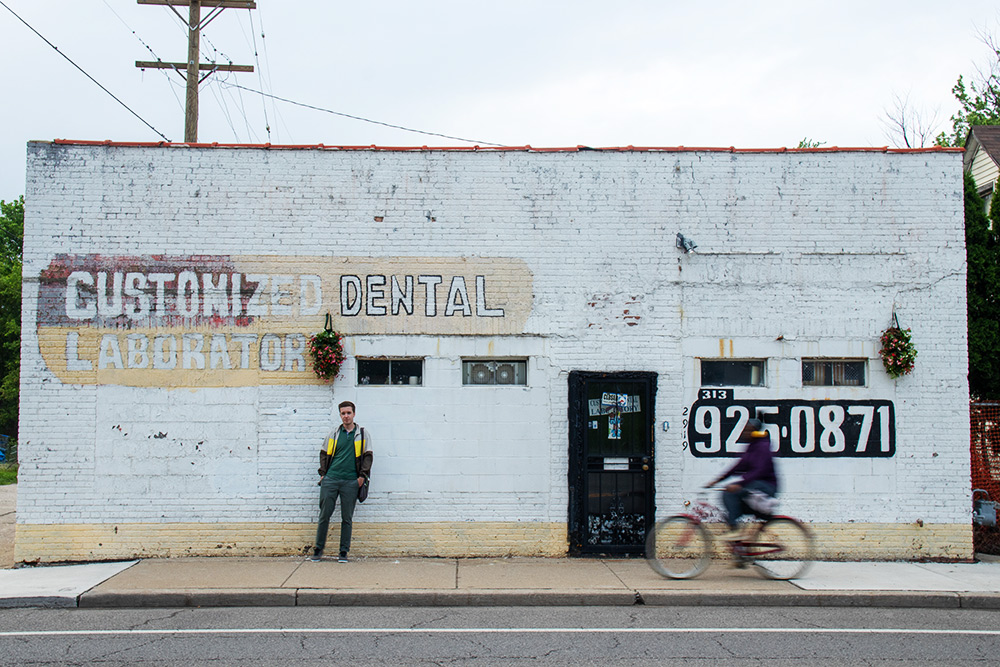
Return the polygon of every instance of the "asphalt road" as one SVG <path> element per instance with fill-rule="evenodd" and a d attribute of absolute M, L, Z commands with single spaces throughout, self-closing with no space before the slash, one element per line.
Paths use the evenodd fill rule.
<path fill-rule="evenodd" d="M 634 607 L 460 608 L 361 608 L 337 607 L 98 610 L 71 609 L 57 610 L 26 609 L 0 610 L 0 664 L 199 665 L 285 665 L 314 664 L 395 665 L 477 664 L 586 665 L 776 665 L 995 665 L 1000 651 L 1000 611 L 861 608 L 676 608 Z"/>

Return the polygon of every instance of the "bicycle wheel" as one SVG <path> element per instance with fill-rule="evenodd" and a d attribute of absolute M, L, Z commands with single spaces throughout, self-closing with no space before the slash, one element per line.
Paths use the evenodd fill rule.
<path fill-rule="evenodd" d="M 693 578 L 703 573 L 711 562 L 712 546 L 710 535 L 703 525 L 687 516 L 676 515 L 655 524 L 648 534 L 646 542 L 646 557 L 651 567 L 662 576 L 677 579 Z"/>
<path fill-rule="evenodd" d="M 814 547 L 812 534 L 805 526 L 795 519 L 788 517 L 776 517 L 768 520 L 762 525 L 757 535 L 746 544 L 746 555 L 763 575 L 771 579 L 786 580 L 802 576 L 811 565 L 814 558 Z"/>

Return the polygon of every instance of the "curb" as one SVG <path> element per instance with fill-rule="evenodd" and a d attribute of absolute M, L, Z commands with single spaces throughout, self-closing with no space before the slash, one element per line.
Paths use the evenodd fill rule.
<path fill-rule="evenodd" d="M 77 598 L 69 596 L 31 596 L 29 597 L 20 597 L 0 598 L 0 609 L 29 608 L 75 608 L 79 606 Z"/>
<path fill-rule="evenodd" d="M 664 606 L 781 606 L 843 608 L 849 607 L 952 609 L 960 608 L 997 609 L 1000 604 L 1000 594 L 972 594 L 952 592 L 846 591 L 806 591 L 782 593 L 756 592 L 731 593 L 723 591 L 696 591 L 672 592 L 654 592 L 644 596 L 646 604 Z"/>
<path fill-rule="evenodd" d="M 587 590 L 569 591 L 547 590 L 370 590 L 288 589 L 221 589 L 87 592 L 76 598 L 0 598 L 0 608 L 23 607 L 138 608 L 237 607 L 349 606 L 448 607 L 529 606 L 631 606 L 636 605 L 690 607 L 696 606 L 759 607 L 791 606 L 798 607 L 850 607 L 1000 610 L 1000 593 L 861 591 L 800 591 L 783 593 L 714 591 L 665 591 Z"/>
<path fill-rule="evenodd" d="M 297 598 L 298 606 L 436 606 L 440 607 L 463 606 L 628 606 L 636 604 L 636 593 L 626 590 L 557 591 L 553 590 L 488 590 L 394 591 L 390 590 L 368 591 L 352 591 L 300 589 Z"/>
<path fill-rule="evenodd" d="M 176 607 L 261 607 L 296 606 L 296 589 L 187 589 L 181 590 L 132 591 L 87 592 L 79 596 L 77 606 L 81 608 L 153 608 Z"/>

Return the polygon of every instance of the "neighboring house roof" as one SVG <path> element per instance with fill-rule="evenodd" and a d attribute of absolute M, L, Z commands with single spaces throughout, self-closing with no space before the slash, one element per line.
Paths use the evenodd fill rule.
<path fill-rule="evenodd" d="M 966 141 L 963 162 L 964 169 L 972 174 L 980 191 L 991 190 L 1000 175 L 1000 125 L 994 126 L 973 126 Z"/>

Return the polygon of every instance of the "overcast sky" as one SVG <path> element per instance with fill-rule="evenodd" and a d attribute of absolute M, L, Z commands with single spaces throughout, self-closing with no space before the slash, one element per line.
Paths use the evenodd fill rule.
<path fill-rule="evenodd" d="M 882 120 L 896 97 L 904 97 L 947 130 L 956 107 L 951 90 L 959 74 L 970 74 L 991 55 L 978 36 L 984 30 L 998 32 L 997 0 L 839 0 L 830 2 L 643 0 L 502 0 L 490 3 L 471 0 L 257 0 L 257 11 L 225 9 L 203 32 L 202 58 L 257 66 L 253 74 L 215 74 L 202 84 L 199 140 L 209 142 L 351 145 L 467 145 L 460 141 L 531 146 L 734 146 L 748 148 L 794 147 L 805 137 L 834 146 L 883 146 L 889 143 Z M 4 98 L 0 105 L 0 198 L 9 201 L 23 192 L 26 141 L 64 139 L 132 141 L 183 140 L 183 82 L 174 72 L 136 69 L 135 60 L 184 61 L 187 33 L 167 7 L 141 6 L 134 0 L 1 0 L 142 118 L 131 114 L 0 5 L 0 57 Z M 232 84 L 319 108 L 455 138 L 409 132 L 263 98 Z"/>

